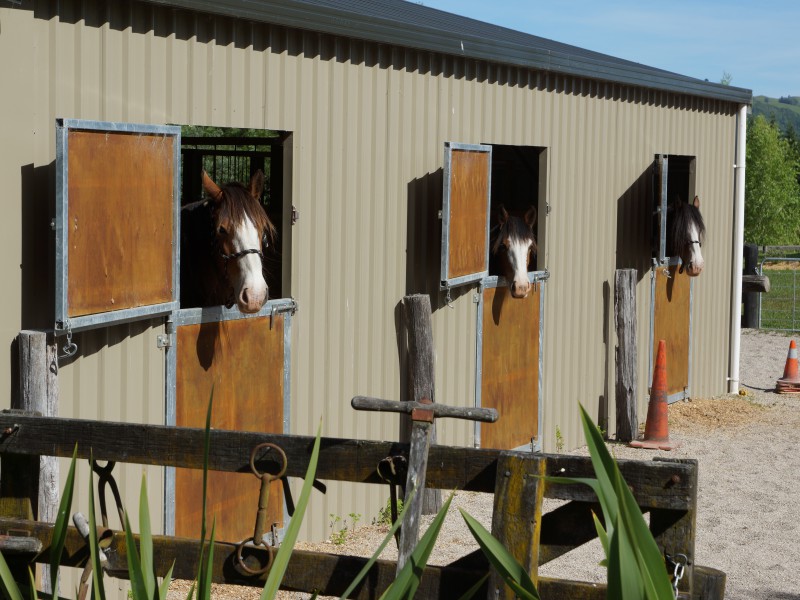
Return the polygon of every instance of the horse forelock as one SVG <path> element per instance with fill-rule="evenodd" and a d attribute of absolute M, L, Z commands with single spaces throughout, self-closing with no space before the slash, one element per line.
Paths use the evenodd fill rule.
<path fill-rule="evenodd" d="M 505 222 L 501 224 L 492 244 L 491 251 L 496 254 L 506 239 L 513 241 L 517 241 L 524 242 L 529 240 L 532 244 L 532 251 L 537 252 L 537 246 L 535 238 L 530 228 L 521 218 L 514 216 L 509 216 Z"/>
<path fill-rule="evenodd" d="M 673 211 L 671 227 L 674 247 L 676 249 L 685 247 L 688 243 L 696 241 L 702 241 L 705 235 L 705 227 L 703 218 L 698 208 L 688 203 L 680 203 Z M 696 240 L 691 239 L 690 232 L 691 225 L 695 225 L 697 229 L 697 233 L 700 239 Z"/>
<path fill-rule="evenodd" d="M 269 244 L 273 244 L 276 236 L 276 229 L 269 219 L 260 203 L 252 196 L 247 188 L 241 184 L 233 182 L 222 186 L 223 200 L 220 204 L 218 219 L 223 220 L 228 220 L 233 223 L 244 223 L 248 219 L 253 223 L 261 235 L 265 235 Z"/>

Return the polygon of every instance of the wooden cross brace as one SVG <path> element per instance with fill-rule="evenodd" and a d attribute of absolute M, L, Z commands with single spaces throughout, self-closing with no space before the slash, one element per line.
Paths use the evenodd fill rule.
<path fill-rule="evenodd" d="M 423 489 L 425 485 L 431 428 L 436 418 L 446 417 L 493 423 L 500 417 L 494 408 L 453 407 L 432 402 L 430 399 L 424 398 L 419 402 L 394 401 L 360 396 L 355 396 L 350 403 L 355 410 L 404 413 L 411 415 L 412 426 L 405 493 L 406 499 L 415 492 L 404 508 L 404 520 L 402 525 L 397 566 L 398 574 L 403 567 L 418 541 L 419 524 L 422 508 Z"/>

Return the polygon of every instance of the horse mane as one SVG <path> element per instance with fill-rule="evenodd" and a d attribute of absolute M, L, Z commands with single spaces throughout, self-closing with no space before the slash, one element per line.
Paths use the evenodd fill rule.
<path fill-rule="evenodd" d="M 702 241 L 705 235 L 705 227 L 703 219 L 699 209 L 692 204 L 685 202 L 676 202 L 672 207 L 672 211 L 670 228 L 671 234 L 671 241 L 673 245 L 673 249 L 683 248 L 689 243 L 696 240 L 690 239 L 688 233 L 690 224 L 695 224 L 698 230 L 700 241 Z"/>
<path fill-rule="evenodd" d="M 491 253 L 496 254 L 502 245 L 503 240 L 508 239 L 524 240 L 528 239 L 532 239 L 532 250 L 535 254 L 538 250 L 536 240 L 529 226 L 519 217 L 509 215 L 505 222 L 499 225 L 491 247 Z"/>
<path fill-rule="evenodd" d="M 266 237 L 268 244 L 273 245 L 277 234 L 276 230 L 259 201 L 252 196 L 248 188 L 236 181 L 219 186 L 223 193 L 223 199 L 219 208 L 220 212 L 219 216 L 221 220 L 229 220 L 235 223 L 243 222 L 246 217 L 250 219 L 259 231 L 263 232 Z"/>

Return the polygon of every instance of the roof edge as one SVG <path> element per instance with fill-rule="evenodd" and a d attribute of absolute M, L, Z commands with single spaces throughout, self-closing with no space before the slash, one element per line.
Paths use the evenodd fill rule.
<path fill-rule="evenodd" d="M 480 36 L 473 31 L 443 30 L 410 22 L 364 14 L 345 7 L 345 3 L 327 4 L 296 0 L 146 0 L 152 3 L 207 13 L 244 19 L 406 47 L 556 73 L 737 103 L 751 105 L 753 97 L 752 90 L 697 79 L 628 61 L 562 44 L 556 44 L 564 50 L 554 50 L 535 43 L 543 38 L 525 34 L 516 35 L 517 42 Z M 439 15 L 442 11 L 408 3 L 413 10 L 432 11 Z M 494 25 L 484 24 L 488 30 L 514 32 Z M 480 22 L 454 15 L 455 19 L 476 24 Z"/>

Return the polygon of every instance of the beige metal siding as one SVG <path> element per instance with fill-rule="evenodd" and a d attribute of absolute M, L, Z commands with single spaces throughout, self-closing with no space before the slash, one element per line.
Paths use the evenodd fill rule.
<path fill-rule="evenodd" d="M 16 9 L 0 8 L 0 56 L 15 56 L 0 65 L 4 85 L 18 93 L 0 95 L 3 137 L 0 166 L 9 206 L 1 230 L 8 246 L 0 261 L 8 288 L 35 295 L 19 250 L 24 240 L 49 235 L 22 218 L 20 171 L 30 164 L 52 177 L 55 117 L 279 129 L 293 132 L 291 190 L 301 218 L 292 231 L 292 294 L 300 303 L 292 338 L 291 428 L 294 433 L 313 434 L 322 418 L 324 435 L 396 440 L 399 429 L 397 417 L 353 412 L 348 401 L 357 394 L 399 399 L 405 387 L 399 304 L 406 293 L 432 293 L 438 401 L 459 406 L 475 402 L 476 289 L 454 290 L 451 308 L 438 291 L 442 154 L 444 141 L 529 145 L 548 148 L 546 199 L 553 209 L 547 220 L 546 265 L 551 273 L 545 301 L 543 449 L 554 451 L 556 426 L 571 448 L 582 442 L 576 408 L 579 400 L 595 415 L 602 396 L 613 392 L 613 275 L 616 267 L 638 267 L 639 348 L 649 346 L 649 168 L 656 152 L 698 156 L 697 188 L 709 231 L 704 250 L 708 266 L 695 287 L 692 382 L 694 396 L 724 392 L 728 349 L 735 111 L 734 106 L 392 47 L 134 3 L 39 1 Z M 134 326 L 79 336 L 83 356 L 62 368 L 62 415 L 155 422 L 163 421 L 163 356 L 153 340 L 160 327 Z M 318 538 L 328 535 L 328 515 L 359 513 L 368 522 L 386 501 L 388 490 L 374 486 L 331 485 L 325 498 L 315 492 L 303 535 Z M 1 328 L 8 342 L 23 325 L 20 293 L 4 296 Z M 445 420 L 439 423 L 439 442 L 471 445 L 473 424 Z M 638 367 L 643 415 L 647 362 L 644 353 Z M 138 475 L 125 480 L 127 503 L 135 502 Z M 9 364 L 8 343 L 0 345 L 0 363 Z M 157 478 L 150 476 L 153 507 L 157 506 Z M 39 290 L 52 285 L 37 274 Z M 14 378 L 2 373 L 7 389 Z"/>

